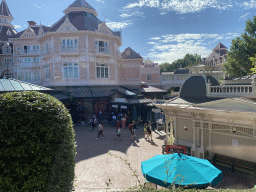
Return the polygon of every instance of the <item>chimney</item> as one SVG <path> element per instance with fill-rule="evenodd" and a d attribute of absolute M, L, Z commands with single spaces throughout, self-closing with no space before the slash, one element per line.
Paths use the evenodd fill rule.
<path fill-rule="evenodd" d="M 28 25 L 36 25 L 36 22 L 32 21 L 26 21 L 30 24 Z"/>

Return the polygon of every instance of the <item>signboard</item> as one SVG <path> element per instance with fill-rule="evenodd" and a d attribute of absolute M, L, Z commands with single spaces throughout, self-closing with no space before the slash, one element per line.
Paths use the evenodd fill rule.
<path fill-rule="evenodd" d="M 166 153 L 168 154 L 177 153 L 181 153 L 186 155 L 186 147 L 184 146 L 180 146 L 170 145 L 166 145 Z"/>
<path fill-rule="evenodd" d="M 161 113 L 161 109 L 156 108 L 152 108 L 152 112 L 157 113 Z"/>
<path fill-rule="evenodd" d="M 115 100 L 113 101 L 120 103 L 127 103 L 127 102 L 126 98 L 115 98 Z"/>
<path fill-rule="evenodd" d="M 118 108 L 118 105 L 112 105 L 112 108 Z"/>
<path fill-rule="evenodd" d="M 127 109 L 127 106 L 123 106 L 121 105 L 122 110 L 123 109 Z"/>

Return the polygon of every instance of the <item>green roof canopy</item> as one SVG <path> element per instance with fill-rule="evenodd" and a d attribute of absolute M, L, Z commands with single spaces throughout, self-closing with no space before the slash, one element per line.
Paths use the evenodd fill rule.
<path fill-rule="evenodd" d="M 4 92 L 21 91 L 47 91 L 54 90 L 49 88 L 48 88 L 25 82 L 14 79 L 10 79 L 2 78 L 4 79 L 0 79 L 0 92 Z"/>

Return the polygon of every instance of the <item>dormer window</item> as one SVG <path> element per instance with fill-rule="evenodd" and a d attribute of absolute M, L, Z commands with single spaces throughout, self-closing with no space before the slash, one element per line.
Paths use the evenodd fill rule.
<path fill-rule="evenodd" d="M 12 53 L 11 52 L 11 48 L 10 47 L 6 47 L 3 49 L 3 53 L 8 54 Z"/>
<path fill-rule="evenodd" d="M 66 27 L 66 31 L 70 30 L 70 28 L 68 27 Z"/>
<path fill-rule="evenodd" d="M 126 55 L 129 56 L 130 55 L 130 51 L 126 51 Z"/>
<path fill-rule="evenodd" d="M 9 36 L 11 35 L 11 32 L 9 30 L 5 33 Z"/>

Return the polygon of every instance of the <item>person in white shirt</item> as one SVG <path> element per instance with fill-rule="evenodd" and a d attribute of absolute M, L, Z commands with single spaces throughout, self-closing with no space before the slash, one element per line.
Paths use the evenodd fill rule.
<path fill-rule="evenodd" d="M 102 122 L 100 122 L 98 128 L 98 137 L 95 139 L 99 139 L 100 134 L 102 137 L 103 138 L 104 138 L 103 133 L 103 126 Z"/>

